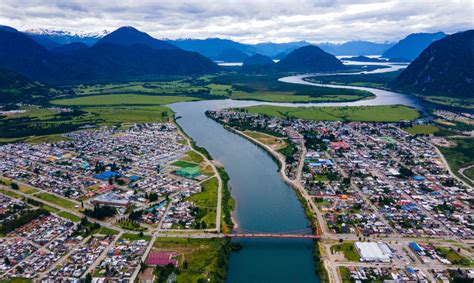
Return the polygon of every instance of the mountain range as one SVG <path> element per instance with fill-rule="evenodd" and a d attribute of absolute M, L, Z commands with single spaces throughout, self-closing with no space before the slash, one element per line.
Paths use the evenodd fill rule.
<path fill-rule="evenodd" d="M 48 29 L 30 29 L 23 32 L 28 35 L 37 41 L 41 41 L 54 42 L 60 45 L 68 44 L 72 43 L 77 42 L 83 43 L 89 46 L 93 45 L 99 40 L 103 37 L 110 33 L 104 30 L 104 31 L 97 33 L 73 33 L 65 31 Z"/>
<path fill-rule="evenodd" d="M 68 84 L 73 83 L 111 81 L 141 79 L 151 79 L 156 76 L 169 75 L 196 75 L 214 73 L 219 69 L 215 63 L 200 54 L 183 50 L 166 42 L 155 39 L 133 28 L 123 27 L 105 36 L 91 47 L 82 44 L 49 50 L 39 44 L 28 35 L 12 29 L 0 29 L 0 68 L 10 69 L 35 80 L 56 84 Z"/>
<path fill-rule="evenodd" d="M 401 40 L 383 53 L 382 57 L 389 59 L 405 59 L 411 61 L 417 58 L 423 50 L 429 46 L 432 43 L 437 40 L 444 38 L 446 34 L 442 32 L 438 32 L 436 33 L 417 33 L 411 34 Z"/>
<path fill-rule="evenodd" d="M 345 67 L 342 62 L 335 57 L 335 56 L 324 51 L 320 48 L 316 46 L 312 45 L 308 45 L 297 49 L 288 54 L 288 55 L 279 61 L 276 65 L 277 70 L 281 72 L 321 72 L 342 70 L 346 68 Z"/>
<path fill-rule="evenodd" d="M 394 87 L 410 92 L 414 92 L 423 95 L 433 95 L 460 98 L 474 98 L 474 30 L 471 30 L 450 35 L 432 43 L 398 76 L 394 83 Z"/>
<path fill-rule="evenodd" d="M 167 42 L 185 50 L 197 52 L 213 60 L 217 60 L 218 56 L 226 50 L 238 50 L 250 56 L 256 54 L 261 54 L 276 59 L 280 59 L 296 49 L 313 43 L 305 41 L 300 41 L 284 43 L 278 43 L 268 42 L 253 44 L 246 44 L 227 39 L 213 38 L 205 39 L 186 39 L 166 40 Z M 56 48 L 61 45 L 78 42 L 91 46 L 98 42 L 103 37 L 110 33 L 107 30 L 99 33 L 73 33 L 64 31 L 45 29 L 30 29 L 23 32 L 48 49 Z M 393 45 L 393 43 L 375 43 L 367 41 L 350 41 L 343 43 L 325 43 L 315 44 L 325 51 L 334 55 L 376 55 L 381 54 Z M 235 58 L 231 60 L 235 62 Z"/>
<path fill-rule="evenodd" d="M 317 44 L 320 48 L 329 53 L 337 56 L 342 55 L 380 55 L 393 46 L 393 43 L 377 43 L 366 41 L 350 41 L 343 43 L 339 44 L 329 43 L 325 43 Z"/>

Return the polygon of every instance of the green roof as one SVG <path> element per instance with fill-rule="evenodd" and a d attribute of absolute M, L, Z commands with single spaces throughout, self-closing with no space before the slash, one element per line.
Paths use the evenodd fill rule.
<path fill-rule="evenodd" d="M 196 167 L 184 167 L 178 170 L 177 169 L 177 173 L 191 175 L 200 174 L 200 169 L 197 165 Z"/>

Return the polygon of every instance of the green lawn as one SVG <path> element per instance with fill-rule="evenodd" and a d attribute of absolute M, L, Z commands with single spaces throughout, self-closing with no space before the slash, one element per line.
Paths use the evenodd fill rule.
<path fill-rule="evenodd" d="M 348 261 L 352 261 L 356 262 L 360 261 L 360 257 L 356 250 L 356 249 L 353 243 L 341 243 L 343 244 L 339 244 L 331 246 L 331 252 L 342 252 L 345 254 L 344 255 Z"/>
<path fill-rule="evenodd" d="M 350 274 L 350 272 L 348 268 L 346 267 L 340 267 L 338 268 L 341 275 L 342 281 L 344 283 L 351 283 Z"/>
<path fill-rule="evenodd" d="M 5 279 L 0 280 L 0 283 L 27 283 L 34 282 L 30 279 L 18 277 L 13 277 L 7 280 Z"/>
<path fill-rule="evenodd" d="M 433 125 L 413 125 L 413 126 L 403 129 L 413 135 L 430 135 L 436 133 L 439 129 L 439 128 Z"/>
<path fill-rule="evenodd" d="M 441 255 L 452 263 L 467 266 L 471 265 L 471 261 L 467 258 L 463 256 L 462 256 L 452 249 L 451 248 L 437 247 L 436 249 Z"/>
<path fill-rule="evenodd" d="M 46 204 L 42 204 L 41 206 L 40 204 L 40 207 L 52 213 L 55 213 L 59 211 L 60 210 L 56 208 Z"/>
<path fill-rule="evenodd" d="M 227 257 L 229 253 L 228 240 L 219 238 L 203 239 L 181 238 L 167 238 L 163 237 L 156 240 L 153 248 L 164 251 L 174 251 L 179 253 L 179 267 L 181 272 L 178 275 L 177 282 L 191 283 L 198 282 L 200 278 L 205 282 L 224 282 L 227 264 Z"/>
<path fill-rule="evenodd" d="M 71 201 L 52 194 L 44 192 L 42 192 L 37 194 L 36 193 L 35 197 L 39 198 L 47 202 L 63 207 L 67 209 L 72 209 L 77 205 L 76 203 Z"/>
<path fill-rule="evenodd" d="M 23 198 L 23 196 L 17 193 L 2 189 L 0 189 L 0 193 L 1 193 L 12 198 L 21 199 Z"/>
<path fill-rule="evenodd" d="M 81 217 L 75 215 L 67 212 L 65 211 L 61 211 L 57 213 L 59 216 L 70 220 L 74 222 L 79 222 L 81 221 Z"/>
<path fill-rule="evenodd" d="M 216 207 L 217 203 L 217 196 L 218 182 L 217 177 L 214 177 L 207 180 L 202 183 L 202 191 L 199 193 L 193 195 L 188 198 L 187 199 L 194 202 L 196 206 L 204 207 L 208 207 L 212 208 Z"/>
<path fill-rule="evenodd" d="M 17 183 L 17 184 L 19 188 L 19 191 L 26 194 L 32 194 L 36 192 L 38 192 L 38 190 L 32 187 L 26 185 L 20 184 Z M 1 177 L 0 178 L 0 184 L 2 184 L 8 187 L 13 183 L 16 183 L 16 182 L 13 181 L 13 182 L 9 179 Z"/>
<path fill-rule="evenodd" d="M 210 228 L 215 227 L 216 223 L 216 214 L 217 198 L 218 180 L 216 176 L 207 180 L 202 183 L 202 191 L 187 198 L 187 200 L 192 201 L 199 210 L 198 216 L 198 220 L 206 223 L 206 228 Z"/>
<path fill-rule="evenodd" d="M 464 173 L 464 174 L 472 180 L 474 180 L 474 167 L 472 167 L 470 168 L 465 170 Z"/>
<path fill-rule="evenodd" d="M 188 151 L 186 154 L 187 156 L 183 158 L 185 160 L 190 162 L 199 164 L 200 163 L 204 161 L 204 159 L 201 155 L 194 151 Z"/>
<path fill-rule="evenodd" d="M 470 181 L 463 177 L 458 172 L 460 168 L 465 167 L 471 164 L 474 164 L 474 138 L 457 138 L 455 139 L 450 139 L 455 142 L 457 146 L 448 148 L 444 147 L 438 147 L 444 156 L 454 174 L 461 178 L 472 185 L 474 185 Z"/>
<path fill-rule="evenodd" d="M 266 105 L 243 108 L 250 113 L 258 113 L 272 116 L 290 118 L 297 118 L 311 120 L 347 121 L 381 122 L 394 122 L 404 120 L 413 120 L 419 117 L 419 113 L 415 109 L 408 107 L 399 105 L 387 106 L 365 106 L 343 107 L 285 107 Z"/>
<path fill-rule="evenodd" d="M 174 162 L 170 165 L 173 165 L 179 167 L 195 167 L 200 165 L 195 163 L 184 161 L 180 160 L 175 162 Z"/>
<path fill-rule="evenodd" d="M 119 231 L 106 227 L 101 226 L 101 227 L 91 232 L 93 233 L 90 234 L 94 234 L 111 235 L 118 235 L 119 233 Z"/>
<path fill-rule="evenodd" d="M 173 103 L 178 102 L 199 100 L 197 98 L 180 96 L 172 96 L 150 95 L 124 94 L 113 94 L 111 95 L 98 95 L 88 96 L 50 101 L 50 103 L 59 105 L 74 106 L 88 106 L 111 105 L 161 105 Z"/>

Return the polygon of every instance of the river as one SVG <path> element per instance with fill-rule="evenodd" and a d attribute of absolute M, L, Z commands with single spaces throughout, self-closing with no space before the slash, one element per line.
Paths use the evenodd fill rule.
<path fill-rule="evenodd" d="M 377 105 L 388 104 L 402 104 L 418 108 L 421 107 L 417 100 L 399 93 L 369 88 L 323 85 L 329 87 L 351 88 L 367 90 L 375 94 L 377 98 L 353 102 L 341 103 L 307 103 L 303 104 L 283 103 L 270 103 L 254 101 L 228 100 L 215 100 L 175 103 L 170 106 L 179 118 L 177 121 L 186 133 L 195 140 L 196 144 L 207 149 L 213 158 L 221 162 L 230 176 L 230 184 L 232 188 L 232 195 L 238 203 L 234 214 L 240 229 L 262 232 L 285 232 L 306 229 L 309 223 L 293 189 L 284 183 L 278 172 L 277 164 L 265 151 L 242 137 L 226 130 L 219 124 L 205 116 L 205 111 L 233 107 L 242 107 L 266 104 L 289 106 Z M 313 241 L 297 239 L 242 239 L 238 241 L 243 245 L 242 251 L 231 253 L 227 282 L 319 282 L 312 257 Z M 285 82 L 318 85 L 302 80 L 311 75 L 303 75 L 281 78 Z"/>

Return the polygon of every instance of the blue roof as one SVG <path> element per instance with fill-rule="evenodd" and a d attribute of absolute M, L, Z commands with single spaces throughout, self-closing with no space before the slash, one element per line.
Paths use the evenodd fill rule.
<path fill-rule="evenodd" d="M 135 181 L 141 178 L 139 177 L 141 176 L 134 175 L 132 176 L 130 176 L 129 179 L 131 181 Z"/>
<path fill-rule="evenodd" d="M 421 251 L 421 247 L 415 242 L 411 242 L 409 243 L 410 249 L 411 247 L 414 251 L 419 252 Z"/>
<path fill-rule="evenodd" d="M 425 180 L 425 178 L 421 176 L 413 176 L 413 180 L 417 181 L 421 181 Z"/>
<path fill-rule="evenodd" d="M 120 174 L 116 172 L 110 171 L 106 171 L 100 174 L 96 174 L 92 177 L 105 181 L 111 178 L 116 176 L 120 176 Z"/>

